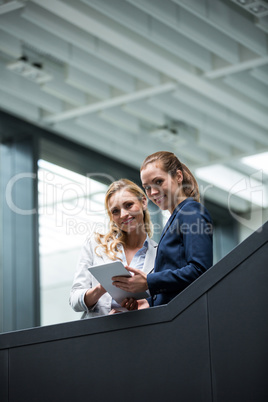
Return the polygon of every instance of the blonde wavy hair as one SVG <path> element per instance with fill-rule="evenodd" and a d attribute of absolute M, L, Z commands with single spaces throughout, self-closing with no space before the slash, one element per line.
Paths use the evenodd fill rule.
<path fill-rule="evenodd" d="M 97 243 L 99 243 L 95 250 L 96 254 L 98 248 L 101 247 L 109 258 L 113 260 L 117 260 L 118 258 L 117 253 L 120 251 L 118 246 L 122 245 L 124 246 L 126 241 L 127 233 L 123 232 L 113 221 L 111 212 L 108 205 L 109 201 L 113 194 L 120 190 L 124 189 L 135 195 L 141 203 L 143 199 L 147 197 L 141 188 L 133 182 L 127 179 L 120 179 L 120 180 L 113 182 L 109 187 L 106 193 L 105 198 L 105 208 L 108 214 L 110 220 L 109 225 L 109 230 L 107 234 L 96 233 L 95 236 Z M 149 237 L 152 237 L 153 232 L 152 225 L 148 208 L 144 212 L 144 217 L 143 219 L 145 230 Z"/>

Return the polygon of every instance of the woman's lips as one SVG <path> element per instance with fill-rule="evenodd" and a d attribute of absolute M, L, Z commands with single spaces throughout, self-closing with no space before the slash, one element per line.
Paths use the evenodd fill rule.
<path fill-rule="evenodd" d="M 127 224 L 134 220 L 133 216 L 132 218 L 130 218 L 122 222 L 122 224 Z"/>
<path fill-rule="evenodd" d="M 162 196 L 157 198 L 155 198 L 155 201 L 157 204 L 162 203 L 160 202 L 164 199 L 165 195 Z"/>

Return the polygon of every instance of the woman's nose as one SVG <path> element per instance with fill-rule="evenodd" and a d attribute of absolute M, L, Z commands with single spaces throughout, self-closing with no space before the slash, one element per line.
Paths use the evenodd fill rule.
<path fill-rule="evenodd" d="M 123 207 L 120 212 L 120 218 L 122 218 L 126 216 L 127 214 L 127 212 Z"/>
<path fill-rule="evenodd" d="M 150 193 L 152 194 L 150 194 L 151 196 L 158 193 L 158 189 L 152 186 L 151 189 Z"/>

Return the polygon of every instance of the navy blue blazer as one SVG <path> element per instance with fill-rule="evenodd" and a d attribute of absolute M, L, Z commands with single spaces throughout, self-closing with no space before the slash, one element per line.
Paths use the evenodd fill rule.
<path fill-rule="evenodd" d="M 168 221 L 163 231 L 159 243 L 155 263 L 154 272 L 147 275 L 148 287 L 152 296 L 148 300 L 150 305 L 159 305 L 166 304 L 196 279 L 213 264 L 212 220 L 209 213 L 205 207 L 191 198 L 187 198 L 177 206 Z"/>

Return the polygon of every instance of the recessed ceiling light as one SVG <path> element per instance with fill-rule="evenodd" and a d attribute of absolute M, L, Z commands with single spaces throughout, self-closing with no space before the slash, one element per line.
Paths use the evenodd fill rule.
<path fill-rule="evenodd" d="M 20 59 L 10 63 L 6 65 L 6 68 L 11 71 L 38 84 L 42 84 L 51 80 L 52 80 L 52 76 L 44 70 L 40 64 L 38 63 L 31 63 L 24 57 L 20 58 Z"/>

